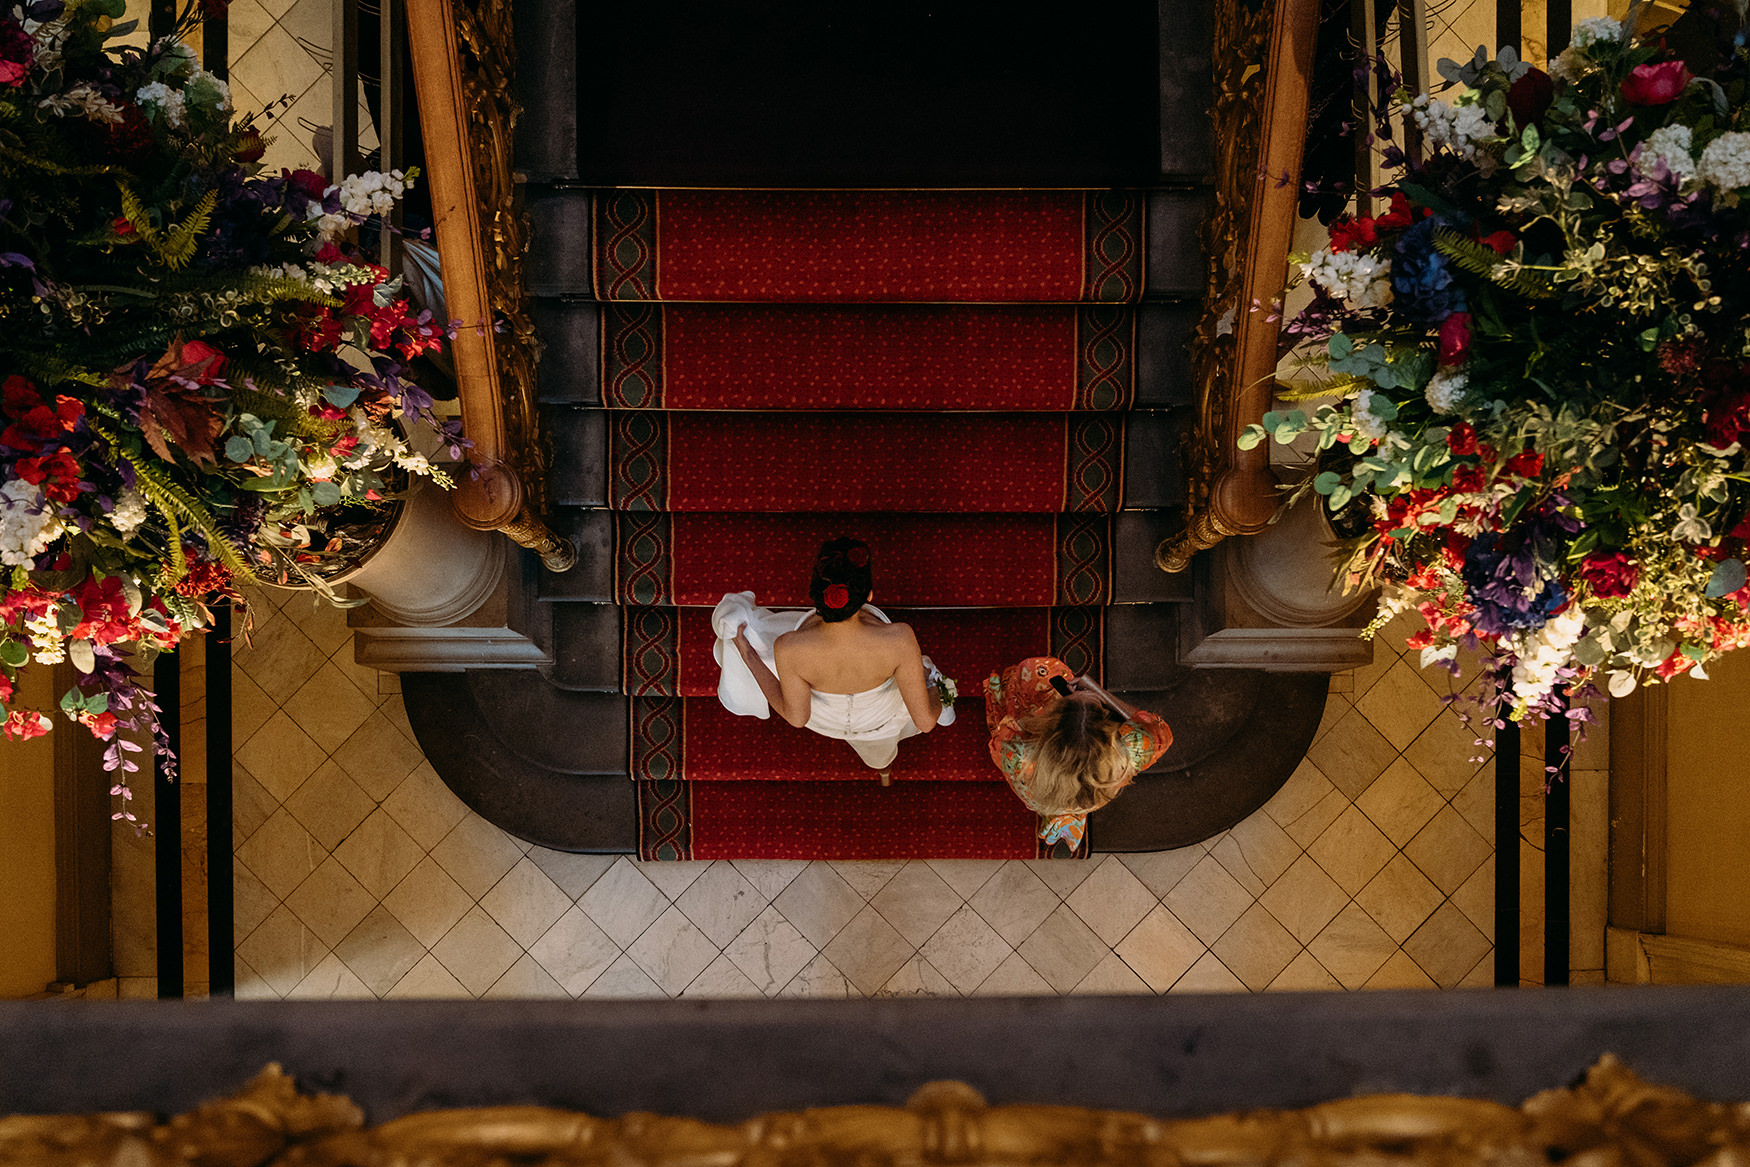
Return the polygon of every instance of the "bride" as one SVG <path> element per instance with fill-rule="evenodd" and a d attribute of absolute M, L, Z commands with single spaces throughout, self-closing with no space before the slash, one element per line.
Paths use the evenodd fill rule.
<path fill-rule="evenodd" d="M 887 776 L 901 740 L 952 722 L 952 709 L 944 710 L 934 681 L 940 675 L 922 653 L 911 626 L 893 622 L 868 602 L 872 594 L 871 554 L 867 544 L 849 537 L 825 542 L 817 556 L 809 588 L 813 611 L 774 611 L 754 606 L 751 592 L 726 595 L 713 615 L 717 633 L 729 640 L 767 707 L 791 724 L 848 742 L 864 763 Z M 765 707 L 749 708 L 751 693 L 733 700 L 737 677 L 719 642 L 718 660 L 725 668 L 719 696 L 733 712 L 768 717 Z"/>

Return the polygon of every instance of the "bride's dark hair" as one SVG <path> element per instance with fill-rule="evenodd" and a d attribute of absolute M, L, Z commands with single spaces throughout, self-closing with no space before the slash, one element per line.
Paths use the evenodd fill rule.
<path fill-rule="evenodd" d="M 867 544 L 854 538 L 842 537 L 827 541 L 820 549 L 815 562 L 809 589 L 810 599 L 824 622 L 838 622 L 850 618 L 868 601 L 872 588 L 871 554 Z"/>

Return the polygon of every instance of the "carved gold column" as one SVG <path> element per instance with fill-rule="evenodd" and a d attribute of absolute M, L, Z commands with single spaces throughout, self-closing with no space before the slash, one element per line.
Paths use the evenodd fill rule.
<path fill-rule="evenodd" d="M 1191 493 L 1186 530 L 1156 548 L 1156 564 L 1169 573 L 1185 569 L 1194 554 L 1229 536 L 1256 533 L 1269 523 L 1278 501 L 1266 443 L 1245 452 L 1235 446 L 1241 431 L 1268 411 L 1274 390 L 1279 326 L 1271 306 L 1283 290 L 1295 222 L 1318 17 L 1318 0 L 1263 0 L 1254 7 L 1241 0 L 1220 0 L 1216 8 L 1214 129 L 1217 203 L 1204 231 L 1207 278 L 1204 312 L 1193 338 L 1193 370 L 1198 389 L 1197 419 L 1185 465 Z"/>
<path fill-rule="evenodd" d="M 514 63 L 510 1 L 406 0 L 407 23 L 447 309 L 451 318 L 463 322 L 452 345 L 465 434 L 473 441 L 467 474 L 460 476 L 453 502 L 461 521 L 477 529 L 498 530 L 540 554 L 549 570 L 565 571 L 575 563 L 576 550 L 543 522 L 546 462 L 535 422 L 535 364 L 539 346 L 523 303 L 522 265 L 527 243 L 526 221 L 518 205 L 511 160 L 512 133 L 519 110 L 513 95 Z"/>

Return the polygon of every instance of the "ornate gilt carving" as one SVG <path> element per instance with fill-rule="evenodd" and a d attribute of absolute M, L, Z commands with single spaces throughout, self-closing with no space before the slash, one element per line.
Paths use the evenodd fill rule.
<path fill-rule="evenodd" d="M 1184 451 L 1188 496 L 1186 529 L 1156 548 L 1156 565 L 1169 572 L 1185 570 L 1193 556 L 1228 536 L 1259 531 L 1275 508 L 1273 484 L 1268 481 L 1267 454 L 1241 456 L 1234 445 L 1241 430 L 1268 408 L 1268 382 L 1273 384 L 1277 327 L 1267 304 L 1280 292 L 1294 217 L 1317 5 L 1306 0 L 1217 0 L 1214 17 L 1214 82 L 1215 206 L 1203 229 L 1206 281 L 1203 313 L 1192 339 L 1192 368 L 1198 394 L 1195 420 Z"/>
<path fill-rule="evenodd" d="M 513 131 L 521 111 L 514 94 L 514 47 L 511 0 L 408 0 L 408 26 L 425 140 L 437 238 L 452 314 L 465 321 L 454 346 L 465 429 L 475 443 L 470 459 L 516 481 L 516 489 L 498 493 L 517 502 L 513 507 L 479 510 L 484 492 L 458 495 L 457 510 L 469 525 L 498 530 L 540 552 L 551 570 L 565 570 L 576 559 L 568 544 L 545 526 L 546 473 L 551 461 L 538 424 L 536 374 L 540 346 L 524 301 L 523 265 L 530 235 L 513 169 Z"/>
<path fill-rule="evenodd" d="M 517 1106 L 431 1111 L 366 1128 L 358 1109 L 342 1097 L 299 1095 L 278 1066 L 270 1066 L 238 1096 L 160 1123 L 141 1113 L 0 1117 L 0 1167 L 123 1167 L 197 1163 L 205 1167 L 810 1167 L 1008 1167 L 1027 1164 L 1075 1164 L 1091 1167 L 1450 1167 L 1491 1164 L 1608 1167 L 1612 1164 L 1730 1167 L 1750 1156 L 1750 1107 L 1707 1102 L 1643 1081 L 1607 1054 L 1577 1087 L 1543 1091 L 1516 1108 L 1482 1100 L 1389 1094 L 1339 1100 L 1291 1111 L 1260 1110 L 1192 1119 L 1158 1119 L 1134 1113 L 1061 1106 L 989 1106 L 972 1087 L 953 1081 L 920 1087 L 906 1107 L 844 1106 L 764 1115 L 734 1126 L 639 1113 L 608 1120 L 545 1107 Z"/>

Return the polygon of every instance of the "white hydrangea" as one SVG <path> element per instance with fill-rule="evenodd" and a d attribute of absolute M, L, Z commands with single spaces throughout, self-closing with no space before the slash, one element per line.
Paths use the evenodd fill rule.
<path fill-rule="evenodd" d="M 198 105 L 206 105 L 221 113 L 231 111 L 233 107 L 228 83 L 206 70 L 198 69 L 183 87 L 184 95 Z"/>
<path fill-rule="evenodd" d="M 1557 670 L 1569 662 L 1573 647 L 1584 631 L 1584 616 L 1577 605 L 1571 605 L 1568 610 L 1550 619 L 1540 628 L 1522 638 L 1515 638 L 1513 649 L 1517 657 L 1513 670 L 1513 688 L 1515 698 L 1529 703 L 1537 701 L 1551 692 L 1557 682 Z"/>
<path fill-rule="evenodd" d="M 172 128 L 181 128 L 186 123 L 186 99 L 180 91 L 171 89 L 163 83 L 155 81 L 140 87 L 135 94 L 136 102 L 147 109 L 148 113 L 161 119 Z"/>
<path fill-rule="evenodd" d="M 15 478 L 0 485 L 0 564 L 26 567 L 62 533 L 63 527 L 40 488 Z"/>
<path fill-rule="evenodd" d="M 316 242 L 318 246 L 332 241 L 344 233 L 352 224 L 353 220 L 349 215 L 342 213 L 324 213 L 321 201 L 311 200 L 307 217 L 307 221 L 314 223 L 317 234 Z"/>
<path fill-rule="evenodd" d="M 1623 27 L 1620 21 L 1608 17 L 1598 17 L 1582 21 L 1573 29 L 1572 42 L 1575 47 L 1582 49 L 1588 48 L 1599 42 L 1621 42 L 1623 38 Z"/>
<path fill-rule="evenodd" d="M 1436 413 L 1449 414 L 1455 412 L 1458 404 L 1462 400 L 1468 384 L 1468 374 L 1462 369 L 1444 369 L 1437 372 L 1430 380 L 1425 388 L 1425 396 L 1429 405 Z"/>
<path fill-rule="evenodd" d="M 1390 262 L 1365 253 L 1335 252 L 1320 248 L 1302 266 L 1303 275 L 1330 295 L 1357 308 L 1383 307 L 1391 302 Z"/>
<path fill-rule="evenodd" d="M 1376 414 L 1373 410 L 1373 399 L 1376 394 L 1372 389 L 1362 389 L 1356 395 L 1352 408 L 1352 415 L 1355 429 L 1365 437 L 1375 440 L 1383 439 L 1388 431 L 1388 420 Z"/>
<path fill-rule="evenodd" d="M 1413 102 L 1400 108 L 1400 112 L 1413 118 L 1428 145 L 1433 148 L 1446 147 L 1466 158 L 1474 158 L 1478 144 L 1500 137 L 1497 129 L 1482 107 L 1474 104 L 1451 105 L 1425 95 L 1419 95 Z"/>
<path fill-rule="evenodd" d="M 125 538 L 129 537 L 143 522 L 147 516 L 146 500 L 143 494 L 131 487 L 127 487 L 121 492 L 109 517 L 112 526 Z"/>
<path fill-rule="evenodd" d="M 1696 178 L 1721 190 L 1733 190 L 1750 186 L 1750 133 L 1733 131 L 1720 135 L 1706 146 L 1696 167 Z"/>
<path fill-rule="evenodd" d="M 1691 153 L 1692 137 L 1690 127 L 1673 123 L 1653 131 L 1641 145 L 1641 157 L 1644 162 L 1649 162 L 1654 158 L 1662 159 L 1667 169 L 1680 180 L 1696 172 L 1697 164 Z"/>

